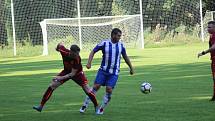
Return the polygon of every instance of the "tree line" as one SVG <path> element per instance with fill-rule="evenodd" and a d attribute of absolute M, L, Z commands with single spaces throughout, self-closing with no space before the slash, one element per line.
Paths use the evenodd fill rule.
<path fill-rule="evenodd" d="M 16 33 L 16 40 L 24 46 L 28 40 L 32 45 L 42 45 L 42 33 L 41 28 L 39 24 L 43 19 L 52 18 L 72 18 L 77 17 L 77 0 L 47 0 L 43 1 L 39 0 L 13 0 L 14 8 L 14 13 Z M 199 5 L 199 1 L 197 0 L 142 0 L 143 16 L 144 29 L 150 28 L 151 31 L 155 30 L 157 25 L 160 24 L 160 26 L 166 26 L 168 31 L 170 31 L 182 25 L 186 26 L 188 31 L 193 29 L 195 25 L 200 23 Z M 139 0 L 80 0 L 81 15 L 82 17 L 101 16 L 108 16 L 120 14 L 139 14 Z M 1 0 L 0 3 L 0 46 L 8 45 L 8 42 L 12 37 L 11 6 L 11 0 Z M 203 16 L 207 10 L 211 11 L 215 11 L 215 5 L 213 0 L 203 0 Z"/>

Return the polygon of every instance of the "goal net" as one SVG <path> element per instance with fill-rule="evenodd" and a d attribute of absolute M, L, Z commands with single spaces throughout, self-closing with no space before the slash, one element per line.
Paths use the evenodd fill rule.
<path fill-rule="evenodd" d="M 203 27 L 204 29 L 204 40 L 207 41 L 209 40 L 209 34 L 207 30 L 208 23 L 209 21 L 213 21 L 214 19 L 215 11 L 206 11 L 204 17 Z"/>
<path fill-rule="evenodd" d="M 48 19 L 44 20 L 41 24 L 43 32 L 44 40 L 46 45 L 44 45 L 44 53 L 42 54 L 47 54 L 49 50 L 53 50 L 53 47 L 55 47 L 57 43 L 62 42 L 67 46 L 70 46 L 71 44 L 75 44 L 79 45 L 81 49 L 87 50 L 91 50 L 97 44 L 101 41 L 101 40 L 110 38 L 110 34 L 112 29 L 114 28 L 118 28 L 122 30 L 122 36 L 121 40 L 125 45 L 126 47 L 130 48 L 141 47 L 141 28 L 140 15 L 125 15 L 123 16 L 115 16 L 93 17 L 86 17 L 78 19 L 79 18 L 72 18 L 52 19 Z"/>
<path fill-rule="evenodd" d="M 123 32 L 122 40 L 128 48 L 138 48 L 143 47 L 143 41 L 145 47 L 151 47 L 170 42 L 170 45 L 177 43 L 191 43 L 201 41 L 202 29 L 201 30 L 202 25 L 201 16 L 203 18 L 204 28 L 206 27 L 205 23 L 211 18 L 211 13 L 205 13 L 207 8 L 213 7 L 213 2 L 207 1 L 208 2 L 203 1 L 202 6 L 199 0 L 0 0 L 0 32 L 1 30 L 0 39 L 0 56 L 8 55 L 13 56 L 13 52 L 16 52 L 18 56 L 31 56 L 44 54 L 45 55 L 52 51 L 58 42 L 64 41 L 66 45 L 76 44 L 80 46 L 85 50 L 89 50 L 93 48 L 93 46 L 103 39 L 109 38 L 112 28 L 116 27 L 120 28 Z M 203 8 L 203 16 L 200 13 L 201 5 Z M 144 42 L 141 38 L 143 32 Z M 141 14 L 143 19 L 141 21 Z"/>

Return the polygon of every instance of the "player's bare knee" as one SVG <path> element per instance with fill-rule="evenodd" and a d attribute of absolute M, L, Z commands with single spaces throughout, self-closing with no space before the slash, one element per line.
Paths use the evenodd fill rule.
<path fill-rule="evenodd" d="M 82 87 L 85 92 L 85 93 L 89 94 L 91 91 L 88 85 L 84 85 L 86 86 L 82 86 Z"/>
<path fill-rule="evenodd" d="M 101 85 L 97 84 L 94 84 L 93 89 L 97 91 L 98 91 Z"/>
<path fill-rule="evenodd" d="M 113 91 L 112 87 L 106 87 L 106 92 L 108 93 L 112 93 L 112 89 Z"/>
<path fill-rule="evenodd" d="M 61 85 L 61 83 L 56 81 L 52 81 L 52 82 L 49 86 L 54 90 L 55 89 Z"/>
<path fill-rule="evenodd" d="M 57 87 L 55 85 L 51 84 L 48 86 L 51 87 L 54 91 Z"/>

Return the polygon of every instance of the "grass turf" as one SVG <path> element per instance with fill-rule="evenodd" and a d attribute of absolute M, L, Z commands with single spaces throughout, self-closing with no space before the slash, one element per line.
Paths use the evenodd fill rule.
<path fill-rule="evenodd" d="M 214 109 L 215 102 L 209 102 L 212 92 L 212 81 L 210 69 L 210 63 L 209 56 L 202 57 L 201 59 L 197 59 L 197 53 L 208 46 L 205 44 L 196 44 L 194 45 L 190 45 L 159 48 L 150 48 L 142 50 L 127 50 L 135 70 L 135 75 L 131 76 L 130 77 L 127 65 L 122 61 L 120 75 L 117 86 L 113 92 L 112 99 L 105 111 L 104 115 L 100 116 L 95 115 L 92 103 L 85 114 L 80 114 L 78 111 L 84 99 L 85 95 L 81 89 L 73 81 L 69 81 L 54 91 L 53 95 L 47 103 L 42 113 L 38 113 L 32 109 L 32 106 L 39 104 L 40 100 L 50 81 L 61 69 L 63 67 L 60 55 L 30 57 L 2 58 L 0 61 L 0 121 L 36 121 L 40 120 L 45 121 L 93 121 L 126 121 L 182 121 L 210 121 L 214 119 L 215 107 Z M 98 53 L 93 62 L 93 68 L 89 70 L 84 69 L 87 77 L 90 81 L 90 85 L 92 85 L 101 60 L 101 53 Z M 151 93 L 146 95 L 140 92 L 140 84 L 145 81 L 151 83 L 153 88 Z M 97 98 L 100 104 L 104 93 L 104 87 L 97 93 Z M 86 52 L 81 53 L 83 65 L 86 65 L 88 53 Z"/>

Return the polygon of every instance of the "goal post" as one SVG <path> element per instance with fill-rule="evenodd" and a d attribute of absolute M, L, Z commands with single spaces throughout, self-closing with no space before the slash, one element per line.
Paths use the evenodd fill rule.
<path fill-rule="evenodd" d="M 112 29 L 115 28 L 120 28 L 122 31 L 122 40 L 125 44 L 128 47 L 133 48 L 137 47 L 141 48 L 143 43 L 141 39 L 141 35 L 143 38 L 143 34 L 141 31 L 141 17 L 138 13 L 137 15 L 133 15 L 111 16 L 93 17 L 71 18 L 50 19 L 46 19 L 40 23 L 42 29 L 43 35 L 43 41 L 44 45 L 43 55 L 47 55 L 48 53 L 49 48 L 54 48 L 48 46 L 55 46 L 58 42 L 62 41 L 68 46 L 72 44 L 76 44 L 86 50 L 87 49 L 91 49 L 98 43 L 102 40 L 105 39 L 110 38 L 110 34 Z M 81 30 L 81 35 L 80 33 Z"/>
<path fill-rule="evenodd" d="M 125 42 L 125 45 L 133 48 L 138 46 L 140 48 L 144 48 L 143 22 L 142 9 L 142 0 L 132 1 L 133 6 L 140 7 L 138 8 L 140 9 L 132 13 L 137 13 L 137 11 L 139 11 L 138 14 L 126 15 L 121 14 L 125 11 L 123 11 L 119 12 L 121 8 L 123 10 L 122 6 L 119 7 L 117 12 L 115 9 L 115 13 L 119 14 L 120 15 L 103 16 L 99 16 L 97 15 L 89 17 L 84 17 L 82 8 L 86 7 L 81 5 L 82 1 L 77 0 L 77 17 L 75 18 L 63 18 L 49 19 L 45 19 L 41 22 L 40 23 L 41 29 L 42 27 L 43 39 L 43 55 L 48 55 L 49 53 L 49 49 L 47 48 L 54 48 L 50 46 L 53 46 L 60 41 L 64 41 L 65 42 L 67 46 L 72 43 L 75 44 L 79 45 L 81 49 L 92 49 L 93 44 L 94 45 L 103 39 L 110 38 L 110 34 L 111 30 L 112 29 L 116 27 L 121 29 L 123 33 L 122 41 Z M 116 3 L 110 0 L 110 4 L 117 4 L 119 5 L 122 3 L 117 3 L 117 1 L 115 1 Z M 112 7 L 111 7 L 107 9 L 112 9 Z M 91 7 L 93 6 L 88 6 Z"/>
<path fill-rule="evenodd" d="M 78 45 L 83 49 L 93 49 L 90 45 L 94 45 L 101 40 L 110 37 L 111 28 L 117 27 L 123 30 L 123 37 L 122 41 L 125 41 L 125 45 L 128 47 L 133 47 L 138 48 L 164 46 L 193 42 L 207 41 L 208 34 L 205 29 L 208 20 L 212 20 L 213 14 L 205 11 L 205 8 L 209 8 L 213 2 L 200 0 L 151 0 L 2 0 L 0 6 L 0 29 L 2 33 L 0 36 L 0 47 L 3 48 L 0 54 L 4 56 L 11 55 L 24 56 L 47 55 L 52 51 L 48 51 L 59 41 L 65 41 L 65 45 L 70 45 L 73 43 Z M 130 39 L 125 39 L 126 37 Z"/>

